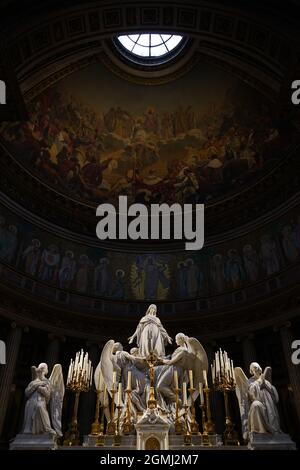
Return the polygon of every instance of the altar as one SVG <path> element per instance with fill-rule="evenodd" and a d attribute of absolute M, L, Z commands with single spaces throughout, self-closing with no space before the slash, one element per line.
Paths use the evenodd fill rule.
<path fill-rule="evenodd" d="M 175 346 L 172 355 L 166 355 L 165 346 L 173 342 L 158 317 L 156 305 L 150 305 L 145 315 L 140 321 L 133 335 L 128 339 L 129 343 L 137 342 L 129 351 L 125 351 L 122 344 L 112 339 L 108 340 L 102 351 L 99 363 L 94 371 L 87 354 L 82 349 L 70 363 L 66 383 L 66 387 L 74 394 L 73 413 L 67 431 L 63 433 L 61 419 L 65 387 L 61 364 L 55 364 L 49 380 L 47 363 L 32 368 L 33 379 L 25 390 L 27 398 L 23 431 L 11 442 L 10 449 L 61 449 L 146 450 L 227 449 L 295 449 L 295 443 L 281 431 L 277 409 L 278 394 L 271 382 L 271 370 L 268 366 L 263 372 L 258 363 L 252 363 L 249 370 L 252 375 L 249 380 L 241 367 L 235 367 L 226 351 L 216 351 L 214 360 L 209 369 L 206 352 L 198 340 L 179 332 L 175 337 Z M 88 435 L 80 437 L 78 423 L 78 407 L 81 394 L 94 389 L 97 398 L 94 418 Z M 221 393 L 224 398 L 225 421 L 222 435 L 216 433 L 211 407 L 212 393 Z M 237 395 L 240 411 L 242 433 L 238 433 L 231 417 L 229 398 L 234 391 Z"/>

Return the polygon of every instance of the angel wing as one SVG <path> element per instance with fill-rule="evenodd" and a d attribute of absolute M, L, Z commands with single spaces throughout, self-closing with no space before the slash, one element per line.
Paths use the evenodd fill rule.
<path fill-rule="evenodd" d="M 50 413 L 51 417 L 52 425 L 58 436 L 62 436 L 61 423 L 62 409 L 63 401 L 65 390 L 64 382 L 62 370 L 62 366 L 60 364 L 56 364 L 53 368 L 51 375 L 49 379 L 51 385 L 50 408 Z"/>
<path fill-rule="evenodd" d="M 263 376 L 264 378 L 271 383 L 272 383 L 272 368 L 269 366 L 268 366 L 264 369 Z"/>
<path fill-rule="evenodd" d="M 103 407 L 103 408 L 107 408 L 109 406 L 109 402 L 108 398 L 107 393 L 104 393 L 104 389 L 105 383 L 103 375 L 101 369 L 101 360 L 100 360 L 94 374 L 94 379 L 95 387 L 97 391 L 101 391 L 100 396 L 100 402 Z"/>
<path fill-rule="evenodd" d="M 34 366 L 31 367 L 32 381 L 34 381 L 37 377 L 37 368 Z"/>
<path fill-rule="evenodd" d="M 118 384 L 121 374 L 121 370 L 114 359 L 112 351 L 114 346 L 115 342 L 114 340 L 109 340 L 105 345 L 102 351 L 100 361 L 97 367 L 100 367 L 101 375 L 102 373 L 103 380 L 106 385 L 108 393 L 111 395 L 111 391 L 113 383 L 112 381 L 113 377 L 113 372 L 116 371 L 116 379 Z M 118 398 L 116 393 L 115 400 Z"/>
<path fill-rule="evenodd" d="M 196 400 L 199 394 L 199 390 L 198 385 L 199 383 L 203 383 L 203 371 L 208 372 L 208 360 L 207 355 L 203 347 L 199 341 L 195 338 L 191 337 L 186 337 L 186 343 L 188 348 L 189 358 L 188 360 L 189 364 L 189 369 L 193 371 L 193 378 L 195 391 L 193 394 L 193 399 Z"/>
<path fill-rule="evenodd" d="M 241 419 L 242 432 L 244 440 L 247 440 L 248 436 L 248 417 L 250 405 L 249 403 L 248 392 L 249 384 L 248 379 L 244 372 L 242 368 L 236 366 L 234 370 L 236 382 L 236 394 L 238 399 Z"/>

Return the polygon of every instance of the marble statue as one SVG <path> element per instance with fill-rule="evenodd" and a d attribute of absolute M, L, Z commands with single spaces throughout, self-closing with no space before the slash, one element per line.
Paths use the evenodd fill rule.
<path fill-rule="evenodd" d="M 147 310 L 145 316 L 141 319 L 137 328 L 133 335 L 129 339 L 129 344 L 131 344 L 135 338 L 139 349 L 140 356 L 147 357 L 150 353 L 154 353 L 158 357 L 165 357 L 165 344 L 167 343 L 171 344 L 172 340 L 162 325 L 160 319 L 156 316 L 157 308 L 155 304 L 151 304 Z"/>
<path fill-rule="evenodd" d="M 240 367 L 235 367 L 236 387 L 236 393 L 238 398 L 240 410 L 242 426 L 243 437 L 247 442 L 250 433 L 267 434 L 274 434 L 281 433 L 278 413 L 276 405 L 279 399 L 276 389 L 271 383 L 271 368 L 266 366 L 264 373 L 258 363 L 254 362 L 250 366 L 250 374 L 253 374 L 249 380 L 243 371 Z"/>
<path fill-rule="evenodd" d="M 163 413 L 169 424 L 174 424 L 176 399 L 175 390 L 175 374 L 180 392 L 179 404 L 182 409 L 182 397 L 183 383 L 189 384 L 192 373 L 194 390 L 193 397 L 194 401 L 199 393 L 199 383 L 203 383 L 203 371 L 208 371 L 208 362 L 206 353 L 197 339 L 189 337 L 182 333 L 178 333 L 175 339 L 177 347 L 171 356 L 166 356 L 165 347 L 166 342 L 171 343 L 171 339 L 156 315 L 156 305 L 150 305 L 145 316 L 141 319 L 135 333 L 128 339 L 131 344 L 136 337 L 138 347 L 131 348 L 130 352 L 124 351 L 122 344 L 111 339 L 105 345 L 102 351 L 100 361 L 95 371 L 94 379 L 96 388 L 100 394 L 100 401 L 103 407 L 107 421 L 111 420 L 108 395 L 112 396 L 111 389 L 117 390 L 118 384 L 122 383 L 122 402 L 125 411 L 128 395 L 125 391 L 130 388 L 131 392 L 131 416 L 134 424 L 138 423 L 138 415 L 149 412 L 150 380 L 150 355 L 154 355 L 153 372 L 152 377 L 157 405 L 155 413 Z M 120 396 L 115 393 L 115 402 L 120 401 Z M 191 405 L 191 396 L 187 402 Z"/>
<path fill-rule="evenodd" d="M 178 333 L 175 338 L 177 346 L 170 359 L 163 359 L 162 361 L 164 365 L 157 370 L 157 383 L 156 388 L 158 396 L 164 405 L 175 402 L 175 395 L 174 372 L 177 371 L 179 389 L 181 388 L 183 382 L 189 382 L 189 370 L 193 371 L 193 381 L 195 386 L 194 401 L 198 395 L 198 388 L 199 382 L 203 382 L 203 371 L 208 371 L 208 361 L 207 356 L 202 346 L 197 339 L 189 337 L 182 333 Z"/>
<path fill-rule="evenodd" d="M 25 393 L 27 400 L 25 408 L 23 434 L 41 434 L 48 433 L 62 437 L 61 422 L 62 406 L 65 389 L 62 372 L 62 368 L 60 364 L 56 364 L 53 368 L 50 378 L 47 378 L 48 372 L 48 365 L 42 362 L 38 367 L 32 367 L 32 380 L 26 388 Z"/>

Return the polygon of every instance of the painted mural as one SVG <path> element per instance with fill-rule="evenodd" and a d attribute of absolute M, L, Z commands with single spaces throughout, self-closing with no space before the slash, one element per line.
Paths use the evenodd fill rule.
<path fill-rule="evenodd" d="M 287 267 L 300 261 L 300 206 L 293 210 L 287 216 L 272 224 L 240 238 L 212 247 L 205 247 L 199 252 L 180 252 L 175 254 L 143 253 L 138 254 L 111 252 L 98 248 L 81 245 L 55 236 L 32 225 L 0 206 L 0 261 L 8 264 L 38 281 L 63 289 L 95 297 L 119 300 L 183 300 L 224 293 L 253 284 L 261 280 L 274 276 Z"/>
<path fill-rule="evenodd" d="M 161 202 L 197 203 L 209 201 L 235 191 L 242 185 L 251 181 L 283 157 L 287 144 L 291 144 L 298 131 L 294 125 L 278 115 L 260 94 L 232 75 L 208 65 L 199 64 L 183 77 L 170 83 L 154 86 L 132 84 L 114 75 L 100 63 L 73 74 L 47 89 L 29 105 L 30 121 L 26 123 L 7 123 L 2 130 L 2 139 L 19 160 L 48 183 L 73 197 L 98 203 L 106 201 L 116 203 L 118 195 L 127 195 L 130 202 L 156 203 Z"/>

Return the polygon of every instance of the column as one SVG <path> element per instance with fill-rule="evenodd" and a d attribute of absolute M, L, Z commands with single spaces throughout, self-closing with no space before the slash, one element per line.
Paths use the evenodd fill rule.
<path fill-rule="evenodd" d="M 45 358 L 45 362 L 47 363 L 49 371 L 49 375 L 51 374 L 53 367 L 55 364 L 59 363 L 60 340 L 60 339 L 62 339 L 52 334 L 48 334 L 49 342 L 46 349 Z"/>
<path fill-rule="evenodd" d="M 10 332 L 6 341 L 6 365 L 2 365 L 0 368 L 0 404 L 1 402 L 0 411 L 0 435 L 2 434 L 4 422 L 9 401 L 15 370 L 18 355 L 22 336 L 22 329 L 13 322 L 12 327 Z"/>
<path fill-rule="evenodd" d="M 299 398 L 300 390 L 300 369 L 299 365 L 294 365 L 291 360 L 292 353 L 293 351 L 291 347 L 293 340 L 298 338 L 293 338 L 292 332 L 290 327 L 291 325 L 289 321 L 280 329 L 280 333 L 283 351 L 284 353 L 285 361 L 288 372 L 289 378 L 293 396 L 293 400 L 298 419 L 300 423 L 300 402 Z"/>
<path fill-rule="evenodd" d="M 249 376 L 249 367 L 252 362 L 257 362 L 257 355 L 255 345 L 253 339 L 254 338 L 253 333 L 242 339 L 243 362 L 244 360 L 244 370 L 247 376 Z"/>
<path fill-rule="evenodd" d="M 80 434 L 85 435 L 89 434 L 91 429 L 91 425 L 94 420 L 94 416 L 96 403 L 96 395 L 95 391 L 94 380 L 90 391 L 85 393 L 81 394 L 79 409 L 79 418 Z M 98 364 L 100 359 L 100 355 L 99 346 L 96 344 L 92 344 L 88 343 L 88 354 L 92 364 L 93 368 L 93 374 Z"/>

